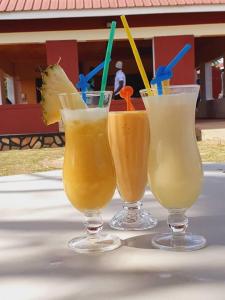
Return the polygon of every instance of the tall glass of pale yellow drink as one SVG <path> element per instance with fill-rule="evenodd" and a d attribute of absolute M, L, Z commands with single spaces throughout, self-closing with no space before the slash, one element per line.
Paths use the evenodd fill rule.
<path fill-rule="evenodd" d="M 150 138 L 150 145 L 148 171 L 148 176 L 151 190 L 160 203 L 169 211 L 168 223 L 171 233 L 158 235 L 154 237 L 152 242 L 156 247 L 164 249 L 180 251 L 189 251 L 199 249 L 205 246 L 206 242 L 204 237 L 185 232 L 188 225 L 188 220 L 185 214 L 186 210 L 196 201 L 201 191 L 203 174 L 200 156 L 198 149 L 196 140 L 194 123 L 195 119 L 195 107 L 199 89 L 198 85 L 187 85 L 185 86 L 173 86 L 165 87 L 163 95 L 157 95 L 157 90 L 152 90 L 153 96 L 148 95 L 146 90 L 140 91 L 149 117 L 151 135 Z"/>
<path fill-rule="evenodd" d="M 156 219 L 152 217 L 150 213 L 142 207 L 142 199 L 144 194 L 147 182 L 147 167 L 149 147 L 149 125 L 146 111 L 141 111 L 135 110 L 133 111 L 122 111 L 110 112 L 108 122 L 109 141 L 115 165 L 117 180 L 117 186 L 123 202 L 123 207 L 113 218 L 110 223 L 110 227 L 120 230 L 141 230 L 154 227 L 157 223 Z"/>
<path fill-rule="evenodd" d="M 108 119 L 108 111 L 112 94 L 111 92 L 104 92 L 104 96 L 103 107 L 98 107 L 100 92 L 86 92 L 86 98 L 87 108 L 81 109 L 73 109 L 73 104 L 80 95 L 79 93 L 75 94 L 63 94 L 59 95 L 62 108 L 61 112 L 65 130 L 65 149 L 63 175 L 64 188 L 67 196 L 73 206 L 84 214 L 87 232 L 84 236 L 72 239 L 69 243 L 69 247 L 78 252 L 88 253 L 91 252 L 101 252 L 116 249 L 120 244 L 120 240 L 116 237 L 102 232 L 103 223 L 100 212 L 102 208 L 106 206 L 112 198 L 116 185 L 116 176 L 108 139 L 107 127 Z"/>

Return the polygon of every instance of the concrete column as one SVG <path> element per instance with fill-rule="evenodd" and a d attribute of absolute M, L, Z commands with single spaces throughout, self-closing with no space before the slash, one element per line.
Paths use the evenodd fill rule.
<path fill-rule="evenodd" d="M 3 71 L 3 70 L 0 69 L 0 104 L 5 104 L 6 102 L 5 103 L 6 97 L 6 93 L 4 81 L 5 81 L 5 75 Z"/>
<path fill-rule="evenodd" d="M 78 50 L 77 41 L 70 40 L 67 40 L 63 41 L 47 41 L 46 44 L 47 64 L 50 65 L 57 63 L 61 57 L 60 64 L 62 68 L 63 68 L 67 75 L 70 80 L 75 84 L 78 80 L 79 76 L 78 57 Z"/>
<path fill-rule="evenodd" d="M 206 95 L 205 80 L 205 63 L 201 63 L 200 66 L 200 88 L 201 100 L 206 100 Z"/>
<path fill-rule="evenodd" d="M 3 94 L 2 93 L 3 89 L 3 85 L 2 81 L 3 81 L 1 70 L 0 71 L 0 105 L 4 104 L 3 103 Z"/>
<path fill-rule="evenodd" d="M 12 76 L 8 76 L 7 74 L 6 78 L 7 90 L 7 96 L 9 100 L 10 100 L 12 104 L 13 104 L 17 103 L 15 101 L 15 81 L 13 77 Z"/>
<path fill-rule="evenodd" d="M 222 98 L 223 98 L 224 94 L 224 72 L 222 72 L 221 75 L 221 91 L 219 97 Z"/>
<path fill-rule="evenodd" d="M 14 79 L 15 93 L 15 98 L 16 104 L 24 103 L 22 97 L 22 90 L 21 81 L 19 77 L 17 75 Z"/>
<path fill-rule="evenodd" d="M 207 100 L 211 100 L 213 99 L 212 86 L 212 71 L 211 62 L 207 62 L 209 63 L 205 63 L 205 99 Z"/>
<path fill-rule="evenodd" d="M 185 36 L 177 36 L 155 37 L 153 40 L 153 69 L 155 74 L 156 69 L 161 65 L 167 65 L 170 61 L 184 46 L 187 43 L 191 44 L 192 48 L 189 51 L 183 58 L 176 66 L 173 71 L 173 77 L 171 80 L 171 84 L 195 84 L 195 66 L 194 43 L 194 36 L 190 35 Z"/>
<path fill-rule="evenodd" d="M 225 97 L 225 74 L 224 69 L 221 75 L 222 86 L 221 93 L 223 95 L 221 95 L 224 99 Z M 225 52 L 223 55 L 223 66 L 225 66 Z"/>

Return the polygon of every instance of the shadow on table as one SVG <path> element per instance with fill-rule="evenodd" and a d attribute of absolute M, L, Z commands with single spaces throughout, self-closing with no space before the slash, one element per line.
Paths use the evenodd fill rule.
<path fill-rule="evenodd" d="M 182 295 L 186 290 L 194 288 L 196 299 L 205 299 L 203 294 L 204 288 L 216 280 L 218 289 L 220 284 L 224 284 L 224 268 L 218 269 L 218 266 L 213 267 L 207 265 L 207 257 L 204 258 L 204 264 L 197 265 L 195 259 L 190 259 L 189 264 L 185 260 L 179 261 L 176 265 L 176 260 L 173 256 L 174 264 L 171 263 L 172 255 L 165 257 L 165 253 L 161 251 L 154 252 L 153 261 L 151 255 L 146 251 L 140 255 L 136 252 L 122 251 L 118 250 L 100 255 L 80 255 L 65 249 L 52 250 L 45 248 L 36 250 L 36 254 L 27 252 L 26 264 L 22 261 L 18 260 L 14 263 L 10 263 L 6 260 L 2 265 L 0 272 L 0 279 L 5 278 L 14 283 L 19 281 L 20 285 L 18 291 L 26 291 L 27 287 L 31 284 L 36 299 L 61 300 L 77 299 L 81 300 L 96 299 L 100 300 L 133 299 L 154 299 L 154 296 L 161 295 L 160 299 L 183 299 Z M 45 290 L 46 283 L 49 290 L 45 292 L 45 297 L 39 296 L 42 290 Z M 174 294 L 175 298 L 170 294 L 168 297 L 168 292 Z M 25 300 L 34 298 L 28 298 L 24 295 Z M 216 298 L 216 300 L 225 299 L 223 298 Z M 21 278 L 27 281 L 20 281 Z"/>
<path fill-rule="evenodd" d="M 197 299 L 205 299 L 204 288 L 216 281 L 218 290 L 224 283 L 225 271 L 222 262 L 220 268 L 216 265 L 208 264 L 208 255 L 203 252 L 202 262 L 199 266 L 194 256 L 189 256 L 189 261 L 184 260 L 176 262 L 176 257 L 174 257 L 174 265 L 169 261 L 173 258 L 171 253 L 157 250 L 140 252 L 124 249 L 123 246 L 144 249 L 152 249 L 151 238 L 157 232 L 165 232 L 166 224 L 163 220 L 157 227 L 139 236 L 134 232 L 134 236 L 124 240 L 121 248 L 111 252 L 99 255 L 79 255 L 66 248 L 69 230 L 72 239 L 76 234 L 73 230 L 80 226 L 81 222 L 49 221 L 18 221 L 13 223 L 13 230 L 25 232 L 30 229 L 36 233 L 28 239 L 22 242 L 16 231 L 15 237 L 22 243 L 13 245 L 3 253 L 4 259 L 1 264 L 0 279 L 7 279 L 11 282 L 20 282 L 19 292 L 22 286 L 26 292 L 28 284 L 32 285 L 33 292 L 38 299 L 59 300 L 77 299 L 81 300 L 96 299 L 101 300 L 128 299 L 154 299 L 154 295 L 160 295 L 162 299 L 169 299 L 167 292 L 172 293 L 171 299 L 182 299 L 183 292 L 193 288 Z M 222 221 L 222 216 L 215 219 L 209 216 L 196 218 L 189 218 L 193 232 L 204 233 L 210 244 L 217 244 L 222 241 L 224 246 L 223 231 L 221 227 L 216 236 L 215 231 Z M 11 230 L 10 222 L 0 222 L 0 228 Z M 48 297 L 40 295 L 45 289 L 46 283 L 49 287 Z M 53 235 L 41 235 L 42 231 L 53 231 Z M 54 238 L 56 233 L 63 234 L 63 240 Z M 14 254 L 17 260 L 15 260 L 9 255 L 13 250 Z M 211 227 L 211 231 L 205 228 L 207 224 Z M 24 300 L 31 299 L 24 294 Z M 213 289 L 208 299 L 214 299 L 210 296 L 214 291 Z M 215 300 L 225 299 L 221 297 Z M 118 235 L 120 231 L 115 231 Z"/>
<path fill-rule="evenodd" d="M 0 194 L 19 194 L 23 193 L 21 194 L 34 193 L 41 193 L 52 192 L 63 191 L 63 187 L 61 188 L 56 188 L 42 189 L 44 188 L 40 189 L 36 189 L 20 190 L 2 190 L 1 189 Z"/>
<path fill-rule="evenodd" d="M 14 183 L 23 182 L 40 181 L 44 180 L 57 181 L 62 181 L 62 176 L 60 175 L 50 175 L 42 173 L 30 173 L 32 174 L 27 174 L 23 175 L 23 174 L 7 176 L 4 176 L 0 178 L 0 183 L 4 183 L 2 184 L 9 183 Z M 12 179 L 13 176 L 13 181 Z"/>
<path fill-rule="evenodd" d="M 0 231 L 14 231 L 18 234 L 25 232 L 27 233 L 30 232 L 65 232 L 70 233 L 75 236 L 77 231 L 82 234 L 80 231 L 84 230 L 83 219 L 78 221 L 54 220 L 33 220 L 23 221 L 15 220 L 17 221 L 10 220 L 0 221 Z M 215 216 L 202 216 L 189 218 L 189 231 L 195 234 L 200 234 L 204 235 L 207 240 L 207 245 L 225 245 L 225 236 L 224 215 L 219 215 Z M 134 231 L 132 232 L 133 236 L 123 240 L 123 245 L 129 247 L 144 249 L 152 249 L 151 240 L 154 234 L 160 233 L 164 233 L 169 232 L 165 221 L 160 221 L 158 225 L 154 228 L 148 231 L 144 234 L 140 235 L 140 233 Z M 106 222 L 104 225 L 104 231 L 112 231 L 112 230 Z M 113 231 L 116 235 L 120 236 L 120 231 Z"/>
<path fill-rule="evenodd" d="M 198 234 L 202 235 L 206 238 L 207 242 L 207 246 L 213 246 L 217 245 L 224 246 L 225 244 L 225 224 L 224 215 L 218 215 L 216 216 L 202 216 L 189 218 L 189 226 L 188 231 L 194 234 Z M 155 229 L 154 227 L 154 232 L 143 234 L 145 235 L 137 235 L 124 240 L 123 241 L 123 245 L 128 247 L 144 249 L 154 249 L 151 242 L 153 236 L 158 233 L 168 233 L 169 229 L 165 226 L 165 222 L 159 222 L 159 224 Z"/>
<path fill-rule="evenodd" d="M 31 176 L 37 178 L 35 179 L 39 178 L 40 180 L 44 179 L 45 180 L 56 181 L 60 181 L 61 183 L 62 179 L 62 175 L 50 175 L 43 173 L 31 173 L 33 174 L 28 174 Z"/>
<path fill-rule="evenodd" d="M 225 163 L 204 163 L 203 165 L 204 171 L 208 171 L 209 172 L 211 171 L 216 172 L 214 171 L 219 172 L 223 173 L 225 170 Z"/>
<path fill-rule="evenodd" d="M 154 248 L 151 241 L 153 236 L 156 234 L 154 233 L 149 233 L 151 234 L 147 234 L 138 236 L 131 237 L 122 241 L 122 246 L 133 247 L 131 248 L 148 249 L 154 249 Z"/>
<path fill-rule="evenodd" d="M 133 231 L 134 235 L 134 236 L 123 240 L 122 243 L 123 246 L 132 247 L 130 248 L 149 249 L 156 249 L 153 246 L 151 241 L 153 236 L 160 232 L 167 232 L 168 230 L 167 226 L 165 221 L 158 221 L 158 223 L 156 227 L 145 231 L 145 234 L 138 234 L 138 230 L 137 232 Z"/>
<path fill-rule="evenodd" d="M 6 220 L 8 221 L 0 221 L 0 230 L 9 231 L 14 231 L 21 232 L 52 232 L 50 231 L 59 232 L 64 232 L 62 231 L 73 232 L 80 231 L 85 226 L 81 223 L 83 222 L 75 221 L 55 221 L 50 220 L 45 221 L 41 220 L 33 221 L 17 221 L 9 220 L 11 221 Z"/>
<path fill-rule="evenodd" d="M 218 215 L 214 216 L 201 216 L 189 218 L 190 226 L 190 231 L 194 234 L 200 234 L 204 236 L 206 238 L 208 247 L 209 246 L 218 245 L 225 245 L 225 219 L 224 215 Z"/>

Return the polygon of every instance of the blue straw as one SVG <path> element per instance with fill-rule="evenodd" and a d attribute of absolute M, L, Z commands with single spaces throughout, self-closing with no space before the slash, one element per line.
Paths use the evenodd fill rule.
<path fill-rule="evenodd" d="M 167 72 L 167 71 L 171 71 L 175 66 L 184 56 L 191 48 L 191 45 L 190 44 L 186 44 L 180 51 L 169 63 L 166 67 L 164 71 Z"/>
<path fill-rule="evenodd" d="M 86 96 L 86 92 L 89 85 L 88 81 L 94 77 L 99 71 L 104 68 L 105 61 L 104 61 L 98 65 L 91 71 L 85 76 L 85 75 L 81 73 L 79 76 L 79 81 L 76 85 L 76 87 L 80 89 L 82 93 L 82 97 L 85 103 L 86 103 L 87 99 Z"/>
<path fill-rule="evenodd" d="M 85 76 L 87 81 L 88 81 L 92 78 L 100 71 L 104 68 L 105 61 L 104 61 L 97 66 Z"/>
<path fill-rule="evenodd" d="M 168 66 L 159 66 L 157 69 L 155 78 L 151 80 L 151 84 L 157 84 L 157 87 L 158 95 L 162 95 L 163 94 L 162 85 L 162 81 L 172 78 L 173 74 L 172 70 L 177 64 L 191 48 L 191 46 L 190 44 L 186 44 L 179 52 L 167 65 Z"/>
<path fill-rule="evenodd" d="M 82 93 L 82 97 L 85 103 L 87 102 L 86 93 L 88 87 L 88 83 L 85 76 L 82 74 L 80 74 L 79 77 L 80 80 L 79 81 L 76 85 L 76 87 L 80 89 Z"/>

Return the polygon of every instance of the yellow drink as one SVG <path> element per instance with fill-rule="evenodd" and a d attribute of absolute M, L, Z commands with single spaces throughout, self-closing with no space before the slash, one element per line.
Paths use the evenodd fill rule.
<path fill-rule="evenodd" d="M 103 108 L 93 108 L 89 109 L 72 111 L 64 109 L 63 112 L 65 127 L 65 133 L 66 143 L 64 161 L 63 178 L 65 191 L 70 201 L 74 207 L 81 211 L 86 211 L 97 210 L 105 206 L 111 199 L 114 193 L 116 185 L 116 179 L 114 167 L 108 140 L 107 125 L 107 110 Z"/>
<path fill-rule="evenodd" d="M 143 97 L 144 102 L 149 115 L 150 121 L 151 138 L 150 143 L 149 163 L 148 174 L 151 189 L 155 196 L 164 207 L 172 209 L 187 208 L 191 207 L 196 200 L 200 192 L 202 184 L 202 172 L 201 161 L 196 141 L 195 130 L 193 124 L 195 110 L 196 94 L 181 93 L 176 95 L 166 95 L 150 97 Z"/>
<path fill-rule="evenodd" d="M 118 188 L 123 199 L 127 202 L 135 202 L 141 199 L 144 193 L 147 181 L 147 166 L 149 146 L 149 126 L 146 111 L 122 111 L 118 112 L 109 112 L 109 139 L 111 148 L 116 170 Z"/>
<path fill-rule="evenodd" d="M 158 248 L 166 250 L 185 251 L 191 251 L 200 249 L 206 245 L 206 239 L 199 235 L 190 234 L 186 232 L 188 225 L 188 219 L 185 215 L 186 210 L 196 201 L 200 193 L 202 182 L 202 170 L 201 161 L 196 141 L 194 124 L 195 116 L 195 106 L 199 89 L 197 85 L 179 85 L 175 86 L 164 86 L 164 94 L 157 97 L 157 90 L 153 89 L 155 96 L 149 96 L 145 90 L 140 91 L 149 116 L 151 135 L 149 157 L 149 178 L 151 190 L 162 205 L 167 208 L 169 213 L 167 222 L 169 226 L 170 232 L 165 234 L 158 234 L 152 238 L 152 245 Z"/>

